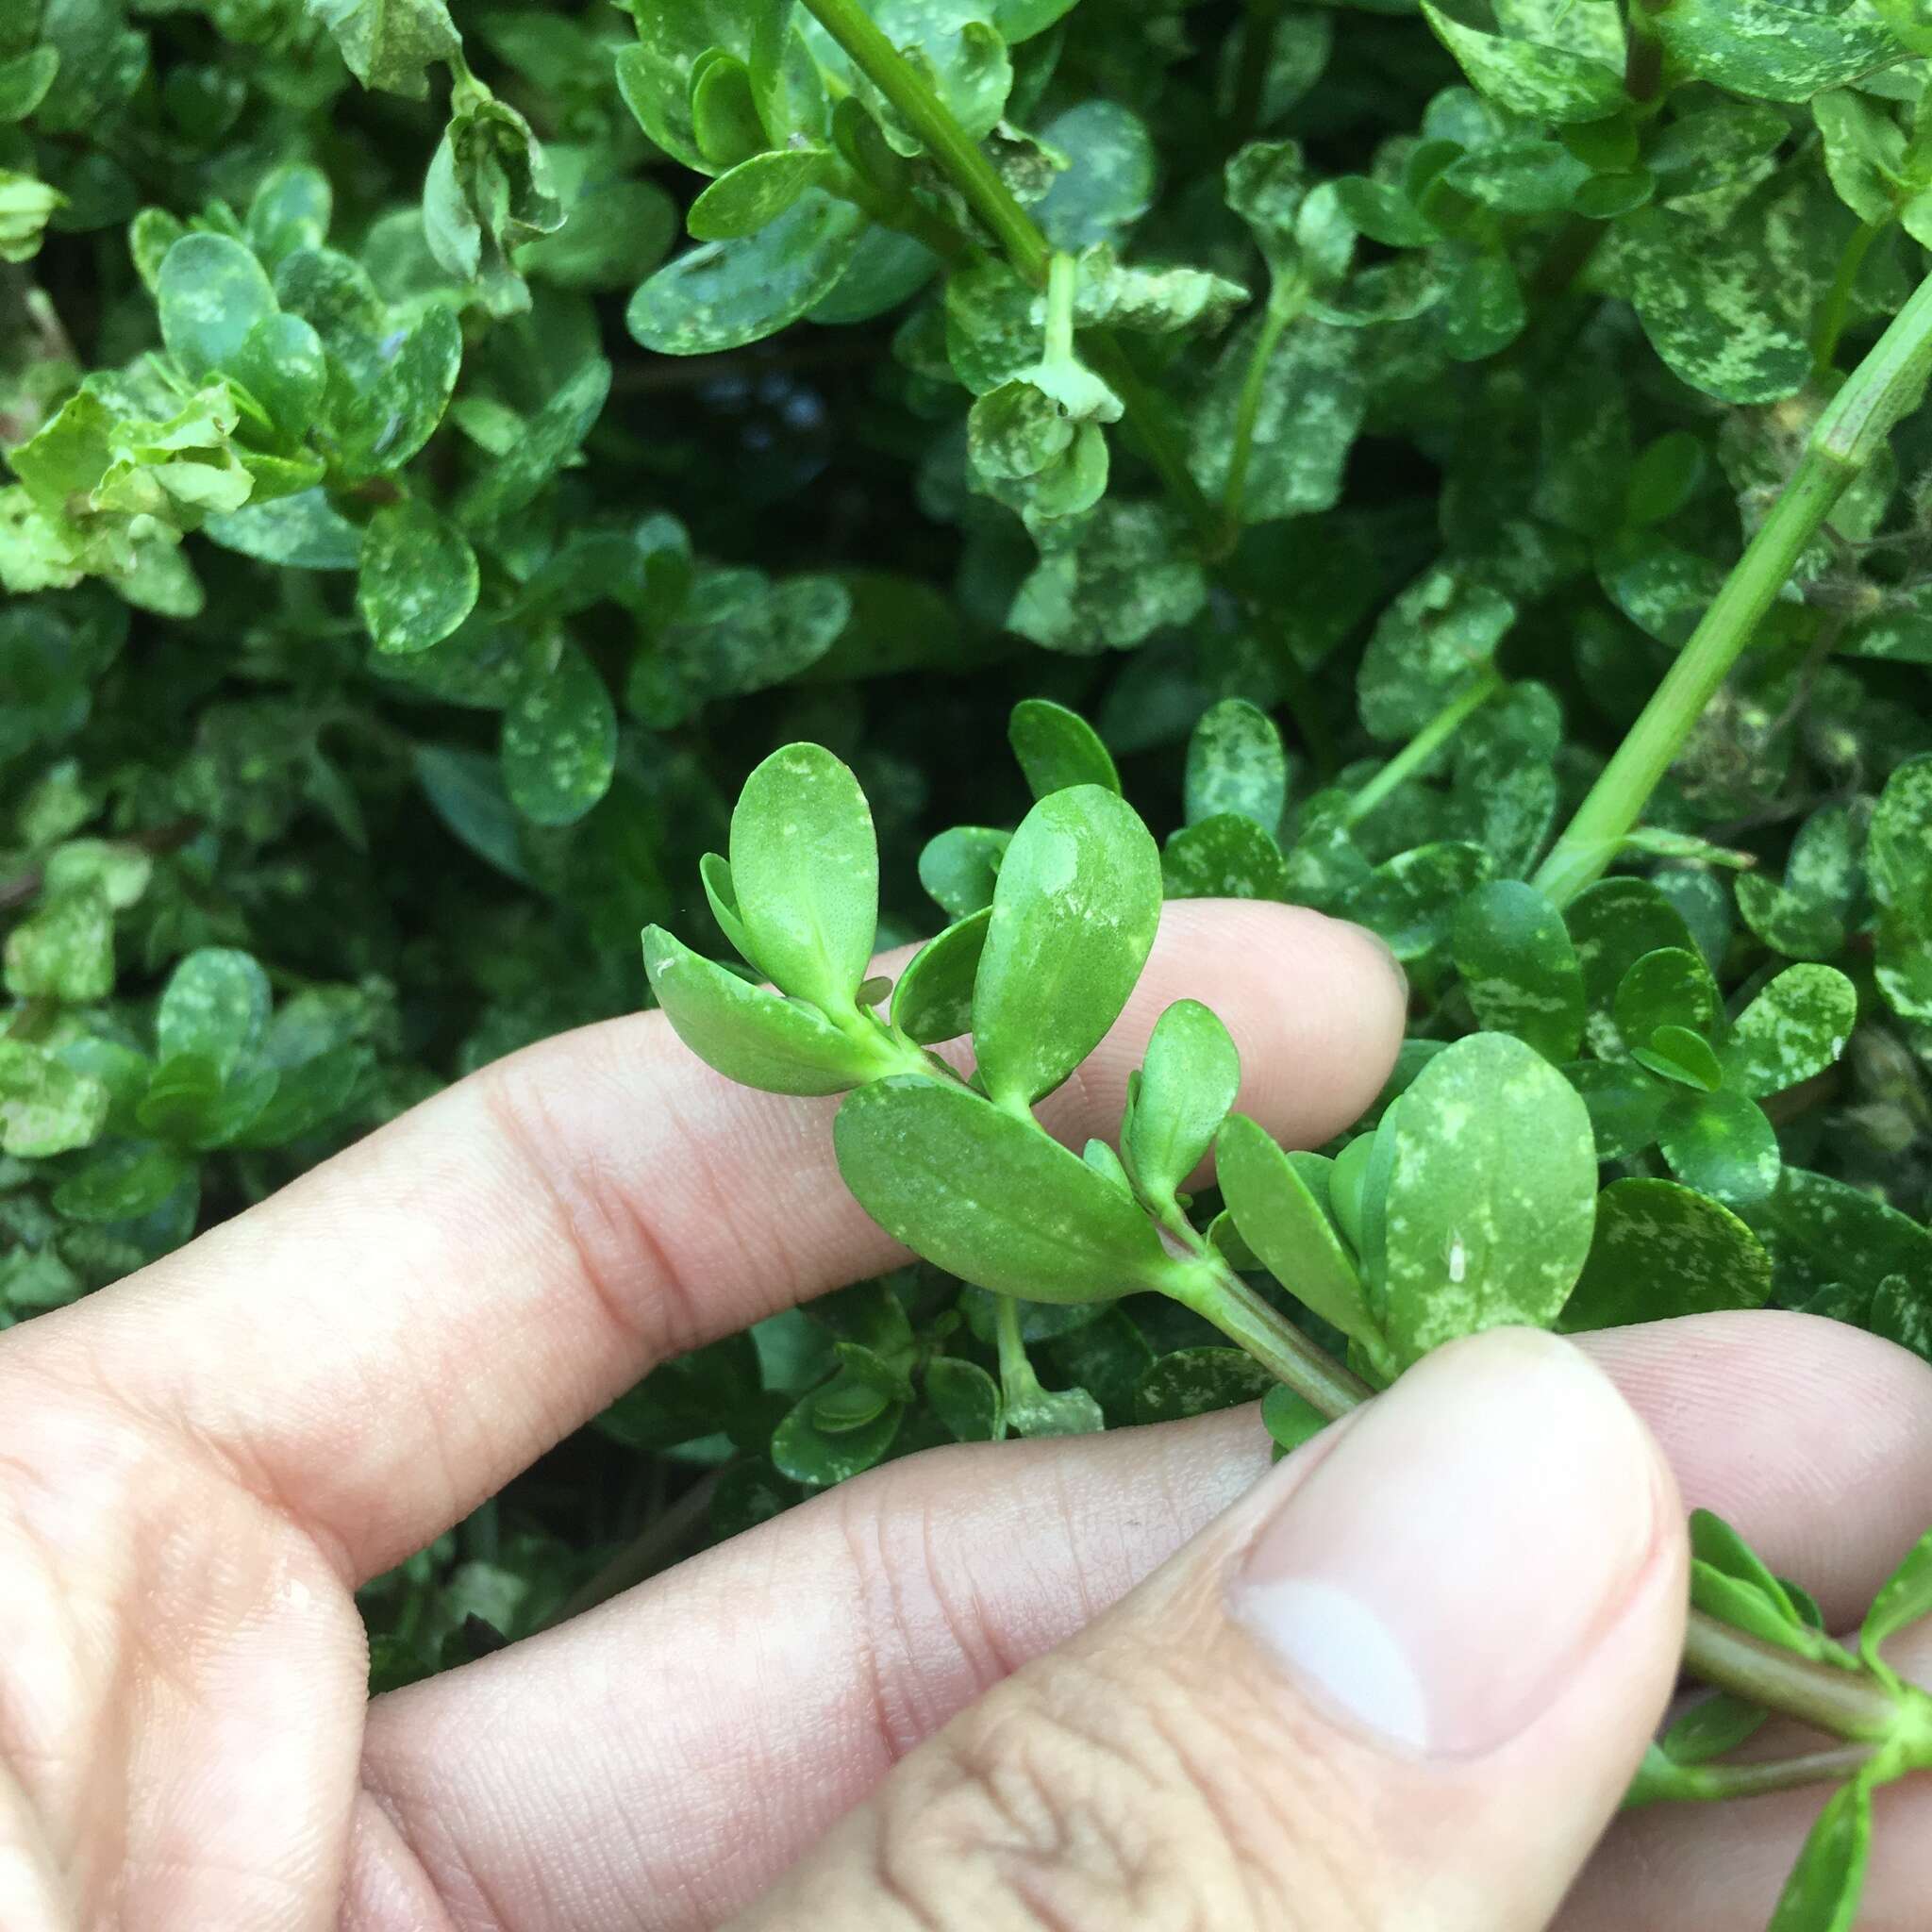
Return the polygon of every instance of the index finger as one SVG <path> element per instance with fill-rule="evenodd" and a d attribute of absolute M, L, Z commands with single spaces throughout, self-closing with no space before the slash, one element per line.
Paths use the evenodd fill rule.
<path fill-rule="evenodd" d="M 658 1014 L 640 1014 L 560 1036 L 484 1069 L 327 1162 L 279 1194 L 114 1288 L 7 1335 L 0 1368 L 94 1389 L 208 1455 L 324 1541 L 351 1578 L 375 1574 L 426 1542 L 663 1358 L 891 1264 L 904 1254 L 866 1218 L 839 1181 L 828 1126 L 837 1103 L 798 1101 L 733 1088 L 686 1052 Z M 1291 1141 L 1323 1141 L 1364 1108 L 1384 1079 L 1403 1029 L 1400 978 L 1377 941 L 1360 929 L 1280 905 L 1184 902 L 1170 907 L 1141 986 L 1105 1043 L 1045 1112 L 1057 1133 L 1109 1133 L 1154 1019 L 1175 997 L 1198 997 L 1222 1014 L 1243 1056 L 1241 1105 Z"/>

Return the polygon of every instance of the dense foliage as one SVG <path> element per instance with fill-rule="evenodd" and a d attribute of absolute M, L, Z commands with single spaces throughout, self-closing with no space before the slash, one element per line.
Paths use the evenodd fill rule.
<path fill-rule="evenodd" d="M 1045 0 L 659 0 L 516 9 L 427 0 L 14 0 L 0 28 L 0 1321 L 63 1302 L 178 1243 L 456 1074 L 554 1030 L 639 1003 L 638 927 L 662 921 L 714 956 L 733 951 L 729 900 L 693 891 L 744 774 L 787 739 L 826 743 L 862 775 L 884 852 L 885 939 L 976 915 L 1029 795 L 1120 783 L 1159 830 L 1165 891 L 1290 898 L 1368 923 L 1406 961 L 1416 993 L 1402 1081 L 1472 1027 L 1513 1034 L 1571 1076 L 1607 1162 L 1579 1292 L 1595 1323 L 1697 1305 L 1814 1307 L 1932 1354 L 1932 416 L 1894 417 L 1924 370 L 1907 358 L 1874 438 L 1830 443 L 1833 492 L 1801 516 L 1832 394 L 1924 275 L 1932 231 L 1931 22 L 1916 0 L 1474 0 L 1331 7 Z M 1004 1384 L 991 1300 L 922 1268 L 668 1367 L 444 1543 L 366 1593 L 383 1674 L 407 1674 L 543 1620 L 617 1548 L 736 1526 L 872 1462 L 942 1439 L 1181 1414 L 1261 1386 L 1194 1315 L 1159 1302 L 1031 1310 Z M 1751 537 L 1770 532 L 1760 605 L 1700 622 Z M 1709 661 L 1724 684 L 1644 710 L 1665 674 Z M 1653 769 L 1598 778 L 1642 713 Z M 1552 842 L 1588 795 L 1594 839 Z"/>

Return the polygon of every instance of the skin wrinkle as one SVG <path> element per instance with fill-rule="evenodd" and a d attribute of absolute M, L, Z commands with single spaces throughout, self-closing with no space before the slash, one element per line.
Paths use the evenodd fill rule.
<path fill-rule="evenodd" d="M 520 1932 L 684 1932 L 717 1923 L 877 1776 L 838 1678 L 854 1597 L 834 1582 L 844 1560 L 809 1507 L 648 1586 L 583 1624 L 375 1705 L 364 1765 L 373 1784 L 388 1763 Z M 514 1179 L 458 1090 L 275 1202 L 239 1218 L 185 1258 L 7 1338 L 8 1369 L 87 1360 L 109 1384 L 128 1376 L 160 1414 L 185 1402 L 198 1427 L 239 1430 L 282 1481 L 311 1467 L 336 1498 L 358 1492 L 393 1541 L 537 1434 L 619 1362 L 589 1367 L 572 1349 L 611 1354 L 604 1329 L 568 1336 L 569 1293 L 509 1196 Z M 1683 1427 L 1680 1450 L 1709 1491 L 1798 1498 L 1806 1514 L 1785 1527 L 1734 1511 L 1780 1570 L 1791 1546 L 1835 1553 L 1849 1589 L 1870 1585 L 1904 1495 L 1932 1495 L 1926 1371 L 1866 1337 L 1789 1318 L 1755 1317 L 1723 1325 L 1625 1341 Z M 983 1616 L 1015 1657 L 1063 1639 L 1081 1601 L 1109 1602 L 1249 1482 L 1267 1458 L 1251 1414 L 1100 1439 L 958 1452 L 933 1475 L 926 1521 L 947 1528 L 949 1602 Z M 1308 1091 L 1342 1108 L 1316 1038 L 1335 1040 L 1351 964 L 1346 946 L 1305 974 L 1320 1018 L 1260 996 L 1323 926 L 1260 909 L 1198 908 L 1207 964 L 1170 956 L 1155 986 L 1228 975 L 1274 1039 L 1251 1108 L 1320 1135 Z M 799 1284 L 869 1265 L 882 1245 L 830 1186 L 790 1102 L 740 1113 L 733 1098 L 700 1124 L 697 1077 L 683 1084 L 695 1131 L 737 1153 L 781 1144 L 803 1179 L 739 1191 L 743 1210 L 717 1267 L 795 1232 Z M 599 1158 L 676 1193 L 680 1152 L 654 1144 L 663 1123 L 636 1117 L 637 1059 L 664 1031 L 638 1021 L 531 1051 L 574 1104 L 555 1116 Z M 348 1845 L 354 1758 L 332 1748 L 316 1769 L 317 1805 L 297 1820 L 236 1811 L 303 1862 Z M 193 1740 L 155 1732 L 151 1750 L 183 1755 L 168 1817 L 235 1823 L 222 1806 L 256 1800 L 253 1759 L 204 1764 L 185 1755 Z M 1891 1430 L 1897 1459 L 1886 1493 L 1871 1498 L 1831 1484 L 1848 1388 Z M 359 1669 L 310 1617 L 303 1695 L 328 1686 L 350 1748 L 361 1707 Z M 225 1696 L 243 1681 L 275 1630 L 243 1602 L 225 1625 L 245 1640 L 215 1675 Z M 428 1441 L 449 1460 L 452 1487 L 440 1498 L 418 1486 L 425 1397 L 446 1382 L 453 1396 Z M 965 1659 L 925 1658 L 935 1715 L 976 1688 Z M 734 1284 L 720 1272 L 713 1325 L 736 1326 L 771 1279 Z M 1695 1362 L 1703 1422 L 1655 1367 L 1672 1350 Z M 125 1506 L 138 1514 L 184 1521 L 177 1498 L 146 1491 Z M 273 1518 L 223 1481 L 208 1493 L 228 1497 L 250 1535 Z M 705 1875 L 677 1857 L 706 1852 L 705 1823 L 727 1834 Z M 341 1322 L 341 1281 L 358 1257 L 358 1323 Z M 276 1282 L 278 1327 L 258 1322 L 262 1280 Z M 54 1823 L 98 1840 L 105 1822 L 71 1814 Z M 203 1641 L 217 1634 L 205 1604 L 182 1627 Z M 172 1843 L 150 1862 L 192 1884 Z M 1362 1083 L 1375 1078 L 1364 1030 L 1353 1040 Z M 93 1730 L 87 1743 L 113 1753 L 130 1733 Z M 1167 1523 L 1150 1498 L 1172 1496 L 1191 1515 Z M 1029 1524 L 1028 1497 L 1052 1493 L 1054 1507 Z M 118 1812 L 125 1793 L 105 1783 L 96 1802 Z M 113 1702 L 125 1720 L 141 1698 L 133 1684 Z M 396 1148 L 422 1150 L 399 1183 Z M 1826 1472 L 1807 1492 L 1792 1463 Z M 660 1850 L 650 1869 L 634 1866 L 639 1843 Z M 232 1845 L 214 1848 L 211 1864 L 237 1866 Z M 1769 1372 L 1772 1355 L 1805 1372 Z"/>
<path fill-rule="evenodd" d="M 954 1607 L 972 1606 L 994 1628 L 1001 1657 L 1016 1663 L 1062 1640 L 1243 1491 L 1267 1465 L 1267 1446 L 1248 1410 L 1174 1425 L 1064 1441 L 944 1450 L 846 1485 L 841 1508 L 874 1504 L 881 1488 L 903 1488 L 898 1515 L 919 1509 L 920 1484 L 945 1538 L 936 1568 Z M 1596 1339 L 1591 1345 L 1664 1421 L 1684 1467 L 1788 1574 L 1799 1546 L 1825 1551 L 1849 1592 L 1871 1591 L 1896 1553 L 1875 1557 L 1859 1540 L 1862 1518 L 1829 1477 L 1808 1488 L 1803 1514 L 1780 1524 L 1763 1516 L 1764 1472 L 1821 1461 L 1802 1444 L 1815 1441 L 1855 1384 L 1872 1413 L 1893 1419 L 1882 1431 L 1890 1481 L 1884 1516 L 1932 1515 L 1932 1395 L 1924 1365 L 1856 1331 L 1793 1318 L 1715 1318 Z M 812 1524 L 830 1498 L 718 1550 L 597 1614 L 600 1644 L 623 1641 L 661 1664 L 728 1734 L 739 1729 L 728 1707 L 740 1695 L 693 1645 L 694 1681 L 678 1666 L 677 1624 L 708 1629 L 715 1601 L 786 1603 L 830 1589 L 822 1566 L 795 1553 L 820 1542 Z M 691 1932 L 716 1923 L 879 1774 L 879 1761 L 862 1750 L 821 1780 L 822 1814 L 745 1800 L 766 1827 L 754 1847 L 737 1837 L 728 1894 L 686 1884 L 680 1874 L 708 1858 L 703 1831 L 680 1845 L 674 1814 L 664 1821 L 658 1897 L 681 1892 L 705 1904 L 645 1921 L 651 1932 Z M 627 1818 L 656 1810 L 678 1785 L 660 1781 L 649 1759 L 665 1737 L 653 1692 L 633 1721 L 609 1713 L 625 1768 L 609 1780 L 597 1770 L 589 1805 L 566 1800 L 573 1843 L 582 1845 L 600 1807 Z M 847 1702 L 832 1656 L 805 1651 L 754 1690 L 765 1748 L 781 1745 L 791 1710 L 809 1705 L 820 1737 L 824 1707 Z M 977 1690 L 977 1679 L 931 1652 L 921 1660 L 938 1721 Z M 508 1711 L 571 1700 L 574 1693 L 536 1664 L 491 1727 L 513 1725 Z M 458 1724 L 465 1675 L 506 1668 L 514 1651 L 443 1678 L 438 1699 Z M 600 1917 L 532 1920 L 541 1928 L 634 1925 L 611 1905 Z M 771 1775 L 764 1747 L 740 1766 L 748 1790 Z M 863 1601 L 848 1586 L 830 1599 L 848 1631 Z M 375 1752 L 392 1722 L 380 1701 L 371 1736 Z M 1000 1458 L 997 1485 L 974 1474 L 993 1456 Z M 640 1624 L 634 1607 L 655 1597 L 665 1607 Z M 733 1802 L 728 1789 L 713 1794 L 727 1815 Z M 798 1677 L 815 1671 L 807 1697 Z"/>

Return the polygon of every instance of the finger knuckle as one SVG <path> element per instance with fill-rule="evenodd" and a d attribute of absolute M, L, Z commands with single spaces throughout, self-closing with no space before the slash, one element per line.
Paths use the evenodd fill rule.
<path fill-rule="evenodd" d="M 1130 1924 L 1139 1932 L 1280 1932 L 1305 1926 L 1341 1932 L 1370 1924 L 1357 1907 L 1359 1851 L 1374 1840 L 1369 1820 L 1355 1815 L 1346 1777 L 1330 1776 L 1314 1726 L 1307 1734 L 1269 1698 L 1232 1695 L 1243 1675 L 1214 1665 L 1212 1643 L 1136 1651 L 1116 1646 L 1055 1657 L 1045 1668 L 1021 1672 L 941 1734 L 879 1804 L 874 1835 L 875 1882 L 921 1932 L 995 1927 L 1002 1932 L 1088 1932 L 1094 1926 Z"/>

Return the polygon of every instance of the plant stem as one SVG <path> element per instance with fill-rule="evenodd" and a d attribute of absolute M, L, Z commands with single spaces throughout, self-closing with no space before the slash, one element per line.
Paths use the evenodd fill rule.
<path fill-rule="evenodd" d="M 1895 1737 L 1900 1707 L 1892 1695 L 1865 1674 L 1803 1657 L 1693 1608 L 1689 1613 L 1684 1650 L 1685 1667 L 1705 1683 L 1859 1745 L 1884 1742 Z M 1177 1210 L 1159 1218 L 1174 1242 L 1191 1252 L 1170 1292 L 1225 1334 L 1331 1422 L 1340 1419 L 1376 1392 L 1259 1297 Z"/>
<path fill-rule="evenodd" d="M 1535 885 L 1560 907 L 1602 874 L 1639 819 L 1656 788 L 1840 496 L 1877 450 L 1917 394 L 1932 358 L 1932 277 L 1922 283 L 1819 418 L 1797 467 L 1682 651 L 1536 875 Z"/>
<path fill-rule="evenodd" d="M 1191 1225 L 1187 1244 L 1193 1252 L 1174 1296 L 1209 1322 L 1330 1421 L 1338 1419 L 1375 1393 L 1373 1389 L 1261 1298 Z"/>
<path fill-rule="evenodd" d="M 686 1492 L 645 1525 L 640 1533 L 566 1599 L 537 1627 L 547 1630 L 604 1603 L 667 1567 L 708 1513 L 723 1472 L 714 1470 L 700 1477 Z"/>
<path fill-rule="evenodd" d="M 1265 312 L 1244 376 L 1236 414 L 1227 475 L 1221 506 L 1224 548 L 1231 548 L 1241 531 L 1243 502 L 1268 367 L 1282 336 L 1303 306 L 1297 291 L 1292 299 L 1272 298 Z"/>
<path fill-rule="evenodd" d="M 1502 675 L 1490 665 L 1422 728 L 1423 729 L 1351 798 L 1343 817 L 1346 824 L 1356 824 L 1407 780 L 1419 773 L 1465 721 L 1506 686 Z"/>
<path fill-rule="evenodd" d="M 1014 269 L 1036 287 L 1045 284 L 1053 254 L 1050 242 L 1008 188 L 991 161 L 914 68 L 873 21 L 861 0 L 803 0 L 807 8 L 911 128 L 999 243 Z M 1174 500 L 1207 544 L 1219 537 L 1219 517 L 1188 469 L 1184 449 L 1173 433 L 1161 408 L 1110 331 L 1087 331 L 1088 360 L 1120 398 L 1136 440 Z"/>
<path fill-rule="evenodd" d="M 950 176 L 1021 274 L 1037 284 L 1044 280 L 1051 250 L 1045 237 L 1018 202 L 985 154 L 873 20 L 861 0 L 805 0 L 805 5 L 895 110 Z"/>
<path fill-rule="evenodd" d="M 1673 1777 L 1679 1787 L 1671 1796 L 1685 1802 L 1717 1802 L 1847 1782 L 1873 1764 L 1878 1753 L 1869 1744 L 1846 1744 L 1786 1758 L 1676 1767 Z"/>
<path fill-rule="evenodd" d="M 1881 1742 L 1893 1736 L 1899 1711 L 1898 1700 L 1867 1675 L 1814 1661 L 1760 1640 L 1703 1611 L 1691 1610 L 1687 1627 L 1684 1656 L 1687 1669 L 1706 1683 L 1854 1743 Z"/>
<path fill-rule="evenodd" d="M 1847 318 L 1857 277 L 1868 252 L 1883 227 L 1878 223 L 1862 222 L 1846 242 L 1831 287 L 1823 305 L 1813 337 L 1813 378 L 1821 380 L 1831 372 Z"/>

